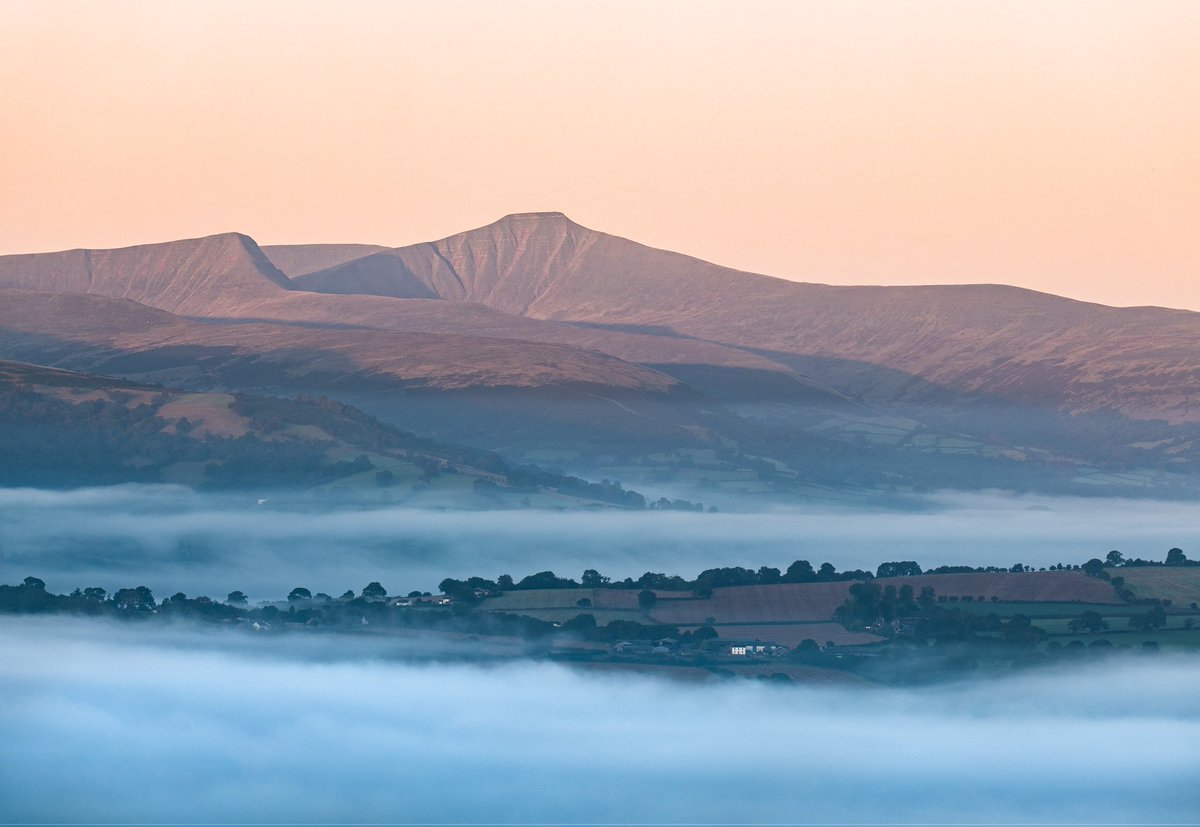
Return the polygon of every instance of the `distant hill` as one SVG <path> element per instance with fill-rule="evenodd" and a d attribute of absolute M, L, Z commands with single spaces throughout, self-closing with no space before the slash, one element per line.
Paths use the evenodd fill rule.
<path fill-rule="evenodd" d="M 560 213 L 524 213 L 437 241 L 392 249 L 369 245 L 283 245 L 263 249 L 239 233 L 116 250 L 0 257 L 0 357 L 169 384 L 189 390 L 332 396 L 411 431 L 603 477 L 705 490 L 713 496 L 826 497 L 833 491 L 906 492 L 945 487 L 1178 495 L 1200 490 L 1200 314 L 1154 308 L 1111 308 L 1000 285 L 917 287 L 830 287 L 745 273 L 581 227 Z"/>
<path fill-rule="evenodd" d="M 207 315 L 223 312 L 222 308 L 235 308 L 255 299 L 291 289 L 290 281 L 276 268 L 249 237 L 236 233 L 228 233 L 209 237 L 111 250 L 73 250 L 64 252 L 0 257 L 0 282 L 1 286 L 65 293 L 85 293 L 131 300 L 175 313 Z"/>
<path fill-rule="evenodd" d="M 651 333 L 662 339 L 693 339 L 753 351 L 873 402 L 944 400 L 953 395 L 984 395 L 1012 402 L 1050 406 L 1073 414 L 1108 409 L 1129 417 L 1200 423 L 1200 314 L 1156 308 L 1112 308 L 1001 285 L 906 287 L 837 287 L 799 283 L 741 272 L 584 228 L 558 212 L 511 215 L 493 224 L 435 242 L 377 252 L 292 279 L 297 287 L 310 291 L 480 303 L 511 315 Z"/>
<path fill-rule="evenodd" d="M 462 507 L 518 507 L 530 505 L 644 507 L 644 498 L 633 492 L 513 465 L 488 452 L 435 442 L 385 425 L 351 407 L 326 399 L 286 399 L 222 393 L 190 393 L 100 376 L 0 360 L 0 424 L 6 436 L 0 445 L 0 486 L 64 487 L 127 482 L 172 482 L 212 489 L 248 489 L 266 492 L 282 489 L 308 489 L 341 499 Z"/>

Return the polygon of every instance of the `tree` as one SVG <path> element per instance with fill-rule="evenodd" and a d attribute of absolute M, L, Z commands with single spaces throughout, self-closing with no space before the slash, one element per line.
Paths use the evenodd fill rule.
<path fill-rule="evenodd" d="M 783 576 L 783 581 L 792 583 L 813 582 L 818 578 L 810 562 L 806 560 L 797 560 L 789 566 Z"/>
<path fill-rule="evenodd" d="M 387 592 L 385 588 L 377 581 L 373 581 L 362 589 L 362 597 L 370 599 L 377 599 L 386 598 Z"/>
<path fill-rule="evenodd" d="M 1165 611 L 1162 606 L 1154 606 L 1149 612 L 1130 616 L 1128 620 L 1129 627 L 1139 631 L 1150 631 L 1162 628 L 1166 625 L 1166 616 Z"/>
<path fill-rule="evenodd" d="M 1106 556 L 1106 562 L 1109 567 L 1119 567 L 1124 561 L 1123 554 L 1117 550 L 1111 550 Z"/>
<path fill-rule="evenodd" d="M 810 662 L 819 661 L 822 654 L 820 645 L 814 640 L 810 638 L 806 638 L 793 650 L 792 657 L 803 662 Z"/>
<path fill-rule="evenodd" d="M 879 565 L 876 574 L 876 578 L 895 577 L 916 576 L 921 574 L 922 570 L 919 564 L 914 561 L 900 561 L 898 562 L 886 562 Z"/>
<path fill-rule="evenodd" d="M 1078 617 L 1069 621 L 1068 627 L 1073 633 L 1077 633 L 1081 631 L 1097 632 L 1108 628 L 1109 624 L 1104 619 L 1102 615 L 1095 611 L 1090 610 L 1085 612 Z"/>
<path fill-rule="evenodd" d="M 648 611 L 657 603 L 657 597 L 656 593 L 648 589 L 646 589 L 639 592 L 637 597 L 639 607 L 644 611 Z"/>
<path fill-rule="evenodd" d="M 935 590 L 930 586 L 923 586 L 917 600 L 919 605 L 922 610 L 928 610 L 934 603 L 936 599 Z"/>
<path fill-rule="evenodd" d="M 44 591 L 45 589 L 45 582 L 39 578 L 30 576 L 24 578 L 23 583 L 25 587 L 33 590 Z"/>
<path fill-rule="evenodd" d="M 156 604 L 150 589 L 144 586 L 133 588 L 123 588 L 114 593 L 112 600 L 115 607 L 120 610 L 135 611 L 150 611 L 154 609 Z"/>
<path fill-rule="evenodd" d="M 1105 576 L 1104 567 L 1104 563 L 1097 558 L 1092 558 L 1082 565 L 1082 569 L 1088 576 L 1096 577 Z"/>
<path fill-rule="evenodd" d="M 1188 559 L 1184 553 L 1180 548 L 1173 548 L 1168 551 L 1165 561 L 1165 565 L 1170 566 L 1185 566 L 1189 563 Z"/>
<path fill-rule="evenodd" d="M 824 582 L 835 580 L 837 575 L 835 567 L 830 562 L 825 562 L 819 567 L 817 574 L 817 580 Z"/>
<path fill-rule="evenodd" d="M 781 582 L 781 574 L 778 568 L 763 566 L 757 572 L 759 584 L 768 585 Z"/>
<path fill-rule="evenodd" d="M 85 599 L 97 602 L 103 602 L 106 598 L 107 594 L 106 590 L 100 587 L 91 587 L 83 589 L 82 594 Z"/>
<path fill-rule="evenodd" d="M 514 582 L 512 577 L 507 574 L 502 574 L 497 579 L 497 585 L 500 590 L 512 590 L 514 587 Z"/>
<path fill-rule="evenodd" d="M 587 613 L 581 613 L 563 623 L 561 628 L 565 631 L 585 631 L 596 628 L 597 624 L 596 620 L 593 614 Z"/>
<path fill-rule="evenodd" d="M 290 602 L 295 602 L 303 600 L 312 600 L 312 593 L 307 588 L 301 587 L 296 587 L 288 594 L 287 599 Z"/>
<path fill-rule="evenodd" d="M 248 602 L 248 597 L 240 590 L 231 591 L 227 596 L 226 601 L 227 604 L 238 606 L 245 606 Z"/>
<path fill-rule="evenodd" d="M 610 583 L 610 578 L 600 574 L 596 569 L 588 569 L 583 572 L 581 579 L 581 586 L 585 588 L 597 588 L 602 587 Z"/>
<path fill-rule="evenodd" d="M 528 576 L 522 579 L 514 588 L 519 589 L 577 588 L 578 584 L 572 580 L 558 577 L 551 571 L 543 571 Z"/>

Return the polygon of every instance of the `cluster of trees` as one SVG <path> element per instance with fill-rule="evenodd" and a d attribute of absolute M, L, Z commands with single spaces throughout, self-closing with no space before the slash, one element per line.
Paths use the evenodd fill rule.
<path fill-rule="evenodd" d="M 1094 558 L 1084 564 L 1083 569 L 1089 573 L 1098 576 L 1107 568 L 1171 567 L 1187 567 L 1200 566 L 1200 561 L 1189 560 L 1181 548 L 1170 548 L 1162 562 L 1135 558 L 1128 559 L 1118 550 L 1109 551 L 1104 561 Z"/>
<path fill-rule="evenodd" d="M 1033 572 L 1033 567 L 1018 563 L 1008 567 L 941 566 L 926 570 L 914 561 L 894 561 L 881 563 L 874 572 L 857 569 L 839 571 L 828 561 L 815 568 L 808 560 L 796 560 L 784 570 L 766 565 L 755 569 L 734 566 L 707 569 L 691 580 L 679 576 L 647 571 L 639 577 L 615 580 L 593 569 L 586 569 L 578 580 L 546 571 L 535 573 L 518 580 L 507 574 L 491 579 L 475 576 L 462 580 L 447 578 L 438 586 L 444 593 L 462 599 L 513 590 L 599 588 L 675 591 L 693 591 L 702 597 L 711 595 L 712 589 L 720 587 L 793 583 L 856 581 L 948 573 Z M 1048 570 L 1064 570 L 1103 571 L 1104 564 L 1097 559 L 1082 565 L 1057 564 Z M 1179 550 L 1174 548 L 1167 558 L 1180 559 L 1173 554 Z M 940 601 L 959 599 L 941 596 Z"/>
<path fill-rule="evenodd" d="M 925 586 L 916 594 L 912 586 L 906 584 L 899 587 L 869 581 L 850 585 L 847 600 L 835 612 L 836 619 L 850 630 L 870 629 L 900 639 L 927 642 L 980 640 L 980 634 L 986 634 L 988 644 L 998 639 L 1007 644 L 1028 647 L 1043 641 L 1047 633 L 1022 614 L 1016 614 L 1006 619 L 995 613 L 983 614 L 945 605 L 932 587 Z"/>
<path fill-rule="evenodd" d="M 68 612 L 86 614 L 124 614 L 147 613 L 155 610 L 157 605 L 150 589 L 144 586 L 131 587 L 119 589 L 111 594 L 101 587 L 77 588 L 68 595 L 55 594 L 48 592 L 42 579 L 30 576 L 17 585 L 0 585 L 0 612 L 12 613 Z"/>
<path fill-rule="evenodd" d="M 249 606 L 246 595 L 240 591 L 230 592 L 224 603 L 205 596 L 190 598 L 181 591 L 157 602 L 149 588 L 143 586 L 120 589 L 110 594 L 98 586 L 75 590 L 70 594 L 52 594 L 40 578 L 28 577 L 19 585 L 0 585 L 0 613 L 61 613 L 110 616 L 127 619 L 185 619 L 203 622 L 258 624 L 261 629 L 297 627 L 358 631 L 365 626 L 450 631 L 473 635 L 514 637 L 534 641 L 562 634 L 594 641 L 673 638 L 685 642 L 716 638 L 716 633 L 710 628 L 685 633 L 673 625 L 644 624 L 620 619 L 599 627 L 593 614 L 583 612 L 565 623 L 557 624 L 522 615 L 492 612 L 472 612 L 461 607 L 430 606 L 418 608 L 398 606 L 384 599 L 387 590 L 378 582 L 369 583 L 357 596 L 351 590 L 337 599 L 298 586 L 289 593 L 287 609 L 275 605 Z"/>
<path fill-rule="evenodd" d="M 702 596 L 709 596 L 714 588 L 731 586 L 766 585 L 785 583 L 831 582 L 870 579 L 875 576 L 870 572 L 856 569 L 840 572 L 830 563 L 825 562 L 816 570 L 807 560 L 797 560 L 784 571 L 764 565 L 756 570 L 742 567 L 723 567 L 704 570 L 695 579 L 689 580 L 677 575 L 647 572 L 636 579 L 615 580 L 594 569 L 585 570 L 579 580 L 559 576 L 550 570 L 529 575 L 518 581 L 508 574 L 501 575 L 494 580 L 477 576 L 462 580 L 447 577 L 438 586 L 442 592 L 457 599 L 473 599 L 484 595 L 516 590 L 598 588 L 674 591 L 693 591 Z M 892 563 L 884 566 L 916 566 L 916 563 Z"/>

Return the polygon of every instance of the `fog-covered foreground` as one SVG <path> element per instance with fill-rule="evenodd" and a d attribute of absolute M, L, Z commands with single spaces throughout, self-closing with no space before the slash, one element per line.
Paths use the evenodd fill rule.
<path fill-rule="evenodd" d="M 917 691 L 778 687 L 748 682 L 695 686 L 626 675 L 601 677 L 530 662 L 494 667 L 402 664 L 358 644 L 348 651 L 321 641 L 96 624 L 85 621 L 7 618 L 0 620 L 0 796 L 5 821 L 598 822 L 1192 822 L 1200 808 L 1200 705 L 1195 694 L 1200 662 L 1147 657 L 1008 679 Z"/>
<path fill-rule="evenodd" d="M 239 588 L 254 598 L 279 598 L 297 584 L 335 594 L 379 579 L 392 593 L 433 589 L 443 577 L 517 575 L 548 569 L 573 577 L 590 566 L 618 579 L 656 570 L 692 577 L 709 566 L 785 566 L 796 559 L 831 562 L 840 569 L 873 569 L 885 560 L 913 559 L 928 567 L 944 564 L 989 565 L 1079 563 L 1115 548 L 1129 556 L 1161 559 L 1168 548 L 1200 549 L 1200 506 L 1190 503 L 955 494 L 929 498 L 918 511 L 858 510 L 816 507 L 764 513 L 586 512 L 497 511 L 467 512 L 334 508 L 276 497 L 259 506 L 255 496 L 206 495 L 170 486 L 121 486 L 64 492 L 0 489 L 0 582 L 18 582 L 26 575 L 40 576 L 53 591 L 93 585 L 111 588 L 146 584 L 161 597 L 178 590 L 217 597 Z"/>

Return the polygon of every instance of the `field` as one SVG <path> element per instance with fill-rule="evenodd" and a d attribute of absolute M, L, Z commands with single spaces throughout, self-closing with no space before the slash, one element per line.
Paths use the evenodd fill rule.
<path fill-rule="evenodd" d="M 1003 618 L 1018 614 L 1022 614 L 1033 619 L 1044 618 L 1058 618 L 1069 619 L 1077 617 L 1085 611 L 1092 610 L 1106 616 L 1113 615 L 1131 615 L 1145 610 L 1141 607 L 1126 606 L 1121 604 L 1057 602 L 963 602 L 959 602 L 940 605 L 982 615 L 995 614 Z"/>
<path fill-rule="evenodd" d="M 513 590 L 486 599 L 480 606 L 483 610 L 514 612 L 521 612 L 529 610 L 573 609 L 578 612 L 597 610 L 620 610 L 641 612 L 638 603 L 638 590 L 577 588 L 573 589 L 547 589 Z M 694 602 L 690 592 L 656 591 L 660 606 L 669 602 Z M 582 608 L 578 606 L 578 600 L 591 600 L 592 608 Z"/>
<path fill-rule="evenodd" d="M 162 406 L 157 415 L 169 422 L 168 432 L 174 433 L 176 420 L 184 417 L 194 426 L 188 433 L 197 439 L 210 435 L 221 437 L 240 437 L 250 432 L 250 419 L 233 411 L 230 407 L 235 398 L 230 394 L 213 393 L 181 394 Z"/>
<path fill-rule="evenodd" d="M 562 620 L 581 612 L 593 612 L 602 624 L 606 617 L 632 619 L 640 616 L 661 624 L 694 627 L 702 625 L 765 624 L 782 628 L 795 623 L 831 623 L 836 609 L 846 600 L 850 582 L 783 584 L 715 588 L 710 598 L 697 598 L 690 592 L 657 591 L 658 601 L 646 615 L 639 610 L 636 589 L 555 589 L 510 591 L 483 601 L 483 610 L 529 613 L 545 619 Z M 938 595 L 973 598 L 971 602 L 946 603 L 969 611 L 1007 615 L 1022 613 L 1034 617 L 1075 617 L 1090 608 L 1107 615 L 1123 605 L 1108 582 L 1076 572 L 1029 572 L 952 574 L 880 579 L 880 585 L 911 586 L 918 595 L 923 587 L 932 587 Z M 591 600 L 592 607 L 578 607 L 581 599 Z"/>
<path fill-rule="evenodd" d="M 918 594 L 924 586 L 931 586 L 938 595 L 980 598 L 988 602 L 994 596 L 1005 602 L 1068 602 L 1118 604 L 1122 602 L 1109 582 L 1088 576 L 1080 571 L 1050 571 L 1044 572 L 1009 573 L 928 574 L 914 577 L 894 578 L 877 581 L 884 585 L 911 585 Z"/>
<path fill-rule="evenodd" d="M 1099 640 L 1107 640 L 1115 646 L 1126 646 L 1137 647 L 1148 641 L 1156 642 L 1164 650 L 1182 649 L 1193 650 L 1200 649 L 1200 629 L 1172 629 L 1150 632 L 1116 631 L 1108 630 L 1100 633 L 1057 637 L 1050 639 L 1065 644 L 1078 640 L 1086 645 Z"/>
<path fill-rule="evenodd" d="M 806 639 L 811 639 L 823 646 L 829 641 L 838 646 L 860 645 L 879 642 L 883 638 L 868 633 L 848 631 L 838 623 L 830 622 L 816 623 L 720 625 L 714 627 L 719 636 L 718 640 L 758 640 L 775 643 L 794 648 Z"/>
<path fill-rule="evenodd" d="M 1145 568 L 1123 568 L 1116 570 L 1114 576 L 1124 576 L 1126 585 L 1139 597 L 1149 597 L 1171 600 L 1175 606 L 1185 607 L 1194 602 L 1200 602 L 1200 567 L 1149 567 Z"/>
<path fill-rule="evenodd" d="M 744 623 L 785 623 L 801 621 L 828 621 L 832 619 L 835 609 L 846 600 L 849 582 L 788 584 L 716 588 L 709 599 L 660 600 L 649 613 L 656 622 L 677 625 L 690 625 Z"/>
<path fill-rule="evenodd" d="M 1132 631 L 1128 625 L 1128 617 L 1136 612 L 1129 610 L 1119 614 L 1103 613 L 1104 620 L 1109 624 L 1109 629 L 1102 631 L 1101 636 L 1110 635 L 1117 633 L 1128 633 Z M 1067 635 L 1071 634 L 1069 627 L 1070 618 L 1033 618 L 1033 623 L 1052 635 Z M 1185 623 L 1190 618 L 1194 623 L 1197 618 L 1193 615 L 1187 616 L 1167 615 L 1165 630 L 1174 632 L 1187 629 Z M 1161 630 L 1155 630 L 1156 634 Z"/>

